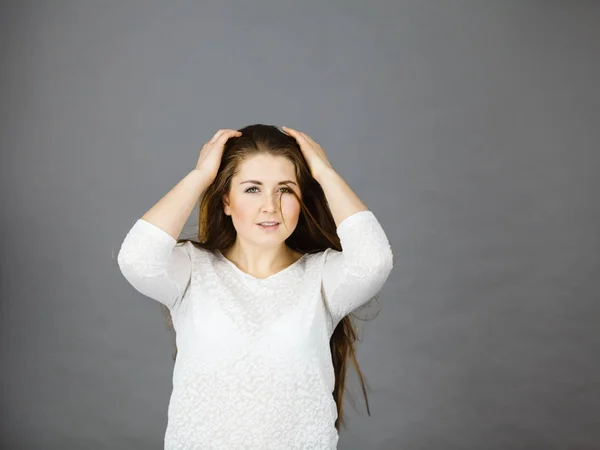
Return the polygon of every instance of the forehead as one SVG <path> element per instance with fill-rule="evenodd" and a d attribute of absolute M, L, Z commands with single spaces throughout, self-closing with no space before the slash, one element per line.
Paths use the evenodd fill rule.
<path fill-rule="evenodd" d="M 295 166 L 288 158 L 280 156 L 274 156 L 266 154 L 257 154 L 243 161 L 240 165 L 238 173 L 234 177 L 234 179 L 247 179 L 249 178 L 267 181 L 272 180 L 277 182 L 284 178 L 287 179 L 296 180 L 295 171 Z"/>

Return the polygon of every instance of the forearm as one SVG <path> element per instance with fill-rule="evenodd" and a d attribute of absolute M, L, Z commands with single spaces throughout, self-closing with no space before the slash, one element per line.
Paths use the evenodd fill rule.
<path fill-rule="evenodd" d="M 185 224 L 201 195 L 211 183 L 212 179 L 200 170 L 194 169 L 189 173 L 161 199 L 140 218 L 149 222 L 171 235 L 174 239 L 178 239 L 181 232 Z"/>
<path fill-rule="evenodd" d="M 315 178 L 321 186 L 324 192 L 335 222 L 337 226 L 348 217 L 358 212 L 368 210 L 367 206 L 362 202 L 345 181 L 334 169 L 327 169 L 317 176 Z"/>

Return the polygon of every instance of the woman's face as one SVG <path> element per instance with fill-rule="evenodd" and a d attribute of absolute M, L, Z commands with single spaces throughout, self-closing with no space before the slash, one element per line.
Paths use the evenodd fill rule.
<path fill-rule="evenodd" d="M 301 194 L 295 172 L 294 164 L 287 158 L 265 154 L 258 154 L 242 162 L 237 174 L 232 178 L 229 195 L 225 194 L 223 201 L 225 214 L 230 215 L 238 236 L 252 245 L 270 247 L 279 245 L 287 239 L 293 232 L 297 225 L 300 211 L 300 204 L 288 189 L 292 188 L 301 199 Z M 258 224 L 262 222 L 280 222 L 275 228 L 267 229 Z M 286 185 L 279 184 L 286 181 Z"/>

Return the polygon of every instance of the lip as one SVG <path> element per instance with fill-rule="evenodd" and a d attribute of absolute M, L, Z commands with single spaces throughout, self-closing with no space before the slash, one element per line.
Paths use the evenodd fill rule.
<path fill-rule="evenodd" d="M 267 231 L 273 230 L 277 230 L 280 224 L 280 223 L 275 224 L 277 225 L 269 226 L 270 227 L 260 225 L 260 223 L 256 225 L 260 227 Z"/>

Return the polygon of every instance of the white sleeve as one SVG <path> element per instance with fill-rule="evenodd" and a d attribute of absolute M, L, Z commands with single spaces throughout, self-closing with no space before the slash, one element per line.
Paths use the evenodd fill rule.
<path fill-rule="evenodd" d="M 387 236 L 372 211 L 361 211 L 348 217 L 338 225 L 337 231 L 342 247 L 342 252 L 331 249 L 326 249 L 322 277 L 322 290 L 325 302 L 331 315 L 333 330 L 344 317 L 367 302 L 381 290 L 393 267 L 393 255 Z"/>
<path fill-rule="evenodd" d="M 191 277 L 191 261 L 190 252 L 193 245 L 188 242 L 182 245 L 177 245 L 177 240 L 160 228 L 142 219 L 138 219 L 126 236 L 122 244 L 117 258 L 119 267 L 123 275 L 132 286 L 141 293 L 164 304 L 171 310 L 176 306 L 186 289 Z"/>

